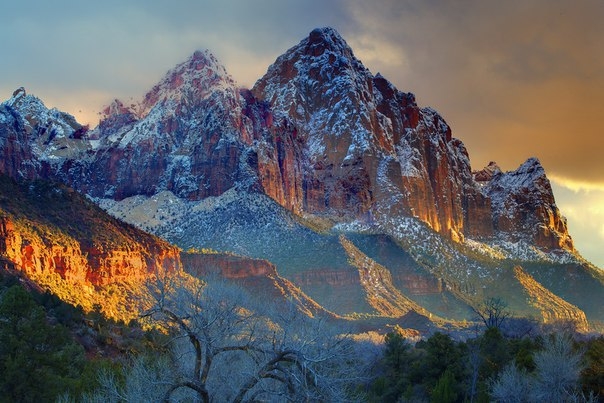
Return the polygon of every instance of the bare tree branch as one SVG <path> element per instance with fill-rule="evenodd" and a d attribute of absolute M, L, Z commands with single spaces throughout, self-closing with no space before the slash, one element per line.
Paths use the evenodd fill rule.
<path fill-rule="evenodd" d="M 507 304 L 502 299 L 493 297 L 485 299 L 478 307 L 472 307 L 472 309 L 478 316 L 487 328 L 496 328 L 500 329 L 503 323 L 511 314 L 507 308 Z"/>
<path fill-rule="evenodd" d="M 173 371 L 176 377 L 165 391 L 164 400 L 173 398 L 174 394 L 185 389 L 194 392 L 199 400 L 206 402 L 218 398 L 238 402 L 253 399 L 276 399 L 283 401 L 319 400 L 328 401 L 350 400 L 346 393 L 362 376 L 362 368 L 352 346 L 352 339 L 345 333 L 339 332 L 324 320 L 305 316 L 292 302 L 273 311 L 264 304 L 257 303 L 241 289 L 223 281 L 209 282 L 202 287 L 193 288 L 182 279 L 165 277 L 150 285 L 150 293 L 154 301 L 153 306 L 142 316 L 171 332 L 174 351 Z"/>

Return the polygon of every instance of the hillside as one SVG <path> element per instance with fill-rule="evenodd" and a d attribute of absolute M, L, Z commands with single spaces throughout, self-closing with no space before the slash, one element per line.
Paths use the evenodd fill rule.
<path fill-rule="evenodd" d="M 0 252 L 7 268 L 20 271 L 43 288 L 58 296 L 65 301 L 89 311 L 97 304 L 107 316 L 122 319 L 135 318 L 140 310 L 135 296 L 141 295 L 147 280 L 162 272 L 175 272 L 181 270 L 179 250 L 166 242 L 112 217 L 78 193 L 62 185 L 44 181 L 17 183 L 4 175 L 0 175 Z"/>

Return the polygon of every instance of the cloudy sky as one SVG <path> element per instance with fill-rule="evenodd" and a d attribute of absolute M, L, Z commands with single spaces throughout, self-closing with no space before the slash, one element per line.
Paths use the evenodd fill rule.
<path fill-rule="evenodd" d="M 558 206 L 567 218 L 577 248 L 588 259 L 604 268 L 604 35 L 604 0 L 467 0 L 447 1 L 425 0 L 125 0 L 84 1 L 76 0 L 22 0 L 3 3 L 0 9 L 0 99 L 7 99 L 19 85 L 41 98 L 50 107 L 57 107 L 76 116 L 82 123 L 98 124 L 97 112 L 112 99 L 139 99 L 165 72 L 198 49 L 211 49 L 238 83 L 249 88 L 278 56 L 297 43 L 315 27 L 331 26 L 337 29 L 352 47 L 357 57 L 374 73 L 380 72 L 401 90 L 415 93 L 419 105 L 435 107 L 452 127 L 454 135 L 466 143 L 475 170 L 494 160 L 505 170 L 515 169 L 529 156 L 539 157 L 553 183 Z"/>

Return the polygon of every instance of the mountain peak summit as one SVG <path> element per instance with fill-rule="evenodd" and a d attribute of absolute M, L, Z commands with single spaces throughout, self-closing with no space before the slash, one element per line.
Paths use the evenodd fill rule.
<path fill-rule="evenodd" d="M 322 43 L 326 43 L 324 42 L 340 45 L 345 45 L 347 46 L 346 42 L 339 33 L 338 31 L 331 27 L 324 27 L 322 28 L 316 28 L 309 33 L 308 39 L 311 44 Z"/>
<path fill-rule="evenodd" d="M 209 50 L 196 50 L 189 58 L 166 73 L 163 79 L 146 94 L 142 102 L 138 116 L 143 117 L 158 103 L 170 100 L 179 101 L 186 96 L 189 100 L 204 99 L 211 95 L 215 90 L 229 90 L 236 91 L 236 84 L 225 68 Z"/>
<path fill-rule="evenodd" d="M 228 76 L 228 75 L 224 67 L 218 60 L 212 52 L 208 50 L 200 50 L 198 49 L 186 60 L 182 63 L 176 66 L 173 70 L 181 70 L 186 69 L 197 70 L 201 70 L 205 67 L 214 68 L 212 69 L 218 70 Z"/>
<path fill-rule="evenodd" d="M 313 29 L 305 38 L 278 58 L 269 68 L 266 75 L 257 82 L 252 90 L 257 97 L 269 100 L 275 109 L 288 113 L 303 120 L 309 116 L 313 116 L 316 108 L 338 110 L 342 108 L 344 104 L 334 105 L 342 98 L 354 97 L 359 91 L 367 90 L 366 85 L 372 78 L 371 74 L 354 55 L 352 50 L 336 30 L 330 27 Z M 299 109 L 287 110 L 299 104 Z M 283 91 L 283 87 L 288 87 L 287 91 Z M 300 100 L 306 100 L 303 106 Z"/>
<path fill-rule="evenodd" d="M 27 95 L 26 91 L 24 87 L 19 87 L 12 93 L 12 97 L 8 100 L 3 103 L 10 106 L 12 106 L 18 104 L 21 99 L 27 96 Z"/>
<path fill-rule="evenodd" d="M 332 54 L 339 55 L 352 59 L 354 56 L 352 50 L 340 34 L 334 29 L 330 27 L 325 27 L 323 28 L 317 28 L 310 32 L 309 36 L 303 40 L 300 44 L 304 49 L 305 52 L 315 57 L 319 57 L 327 51 Z"/>

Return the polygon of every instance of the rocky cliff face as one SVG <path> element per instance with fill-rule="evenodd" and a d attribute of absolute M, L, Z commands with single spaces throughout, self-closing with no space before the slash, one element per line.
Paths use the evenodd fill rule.
<path fill-rule="evenodd" d="M 538 159 L 530 158 L 515 171 L 502 172 L 496 164 L 492 163 L 483 170 L 475 173 L 475 177 L 478 182 L 483 184 L 483 194 L 491 200 L 493 226 L 497 232 L 512 242 L 526 240 L 530 243 L 546 250 L 553 250 L 560 249 L 574 252 L 574 245 L 567 228 L 566 219 L 562 216 L 555 203 L 552 188 L 543 168 Z"/>
<path fill-rule="evenodd" d="M 218 274 L 226 278 L 233 279 L 241 279 L 255 277 L 277 276 L 276 267 L 268 261 L 261 259 L 254 259 L 230 254 L 218 253 L 184 253 L 182 256 L 182 262 L 188 272 L 194 275 L 202 278 L 207 275 Z"/>
<path fill-rule="evenodd" d="M 46 182 L 30 182 L 19 186 L 4 175 L 0 175 L 0 255 L 11 262 L 12 266 L 54 293 L 89 309 L 95 301 L 104 296 L 108 286 L 127 283 L 140 290 L 146 280 L 158 273 L 179 271 L 181 267 L 178 249 L 168 243 L 113 218 L 72 190 L 59 185 Z"/>
<path fill-rule="evenodd" d="M 173 271 L 179 267 L 178 256 L 173 247 L 162 246 L 125 244 L 118 247 L 81 242 L 70 237 L 62 237 L 29 229 L 33 224 L 29 222 L 14 221 L 3 216 L 0 220 L 0 252 L 20 269 L 27 274 L 37 278 L 55 273 L 68 282 L 92 286 L 103 286 L 124 281 L 137 281 L 141 283 L 157 272 L 168 270 Z"/>
<path fill-rule="evenodd" d="M 307 38 L 278 58 L 252 90 L 256 97 L 269 101 L 276 115 L 286 116 L 292 119 L 304 144 L 305 167 L 302 178 L 296 182 L 302 187 L 298 193 L 303 197 L 298 202 L 306 212 L 346 219 L 384 220 L 397 215 L 414 216 L 426 222 L 435 230 L 457 240 L 463 239 L 464 233 L 488 232 L 491 226 L 480 219 L 489 208 L 488 200 L 475 188 L 465 147 L 460 141 L 452 138 L 449 126 L 433 109 L 417 107 L 413 94 L 400 92 L 381 75 L 373 76 L 354 55 L 352 51 L 335 30 L 327 28 L 314 30 Z M 464 206 L 469 207 L 468 214 L 464 214 Z"/>
<path fill-rule="evenodd" d="M 351 49 L 334 29 L 325 28 L 312 31 L 308 37 L 279 57 L 252 89 L 254 96 L 269 103 L 272 113 L 295 127 L 295 147 L 289 146 L 287 150 L 296 150 L 285 157 L 280 172 L 288 181 L 279 181 L 278 175 L 271 175 L 262 182 L 264 189 L 282 189 L 289 194 L 286 202 L 274 193 L 266 192 L 281 204 L 292 210 L 326 216 L 337 221 L 361 220 L 367 223 L 396 221 L 397 217 L 416 217 L 428 224 L 432 229 L 455 241 L 461 241 L 465 237 L 488 240 L 502 235 L 510 240 L 514 233 L 547 250 L 562 249 L 575 252 L 564 220 L 555 206 L 552 192 L 542 167 L 531 158 L 514 173 L 487 172 L 489 186 L 483 176 L 472 174 L 468 154 L 462 142 L 452 137 L 451 129 L 434 109 L 418 107 L 413 94 L 401 92 L 380 75 L 373 76 L 354 55 Z"/>

